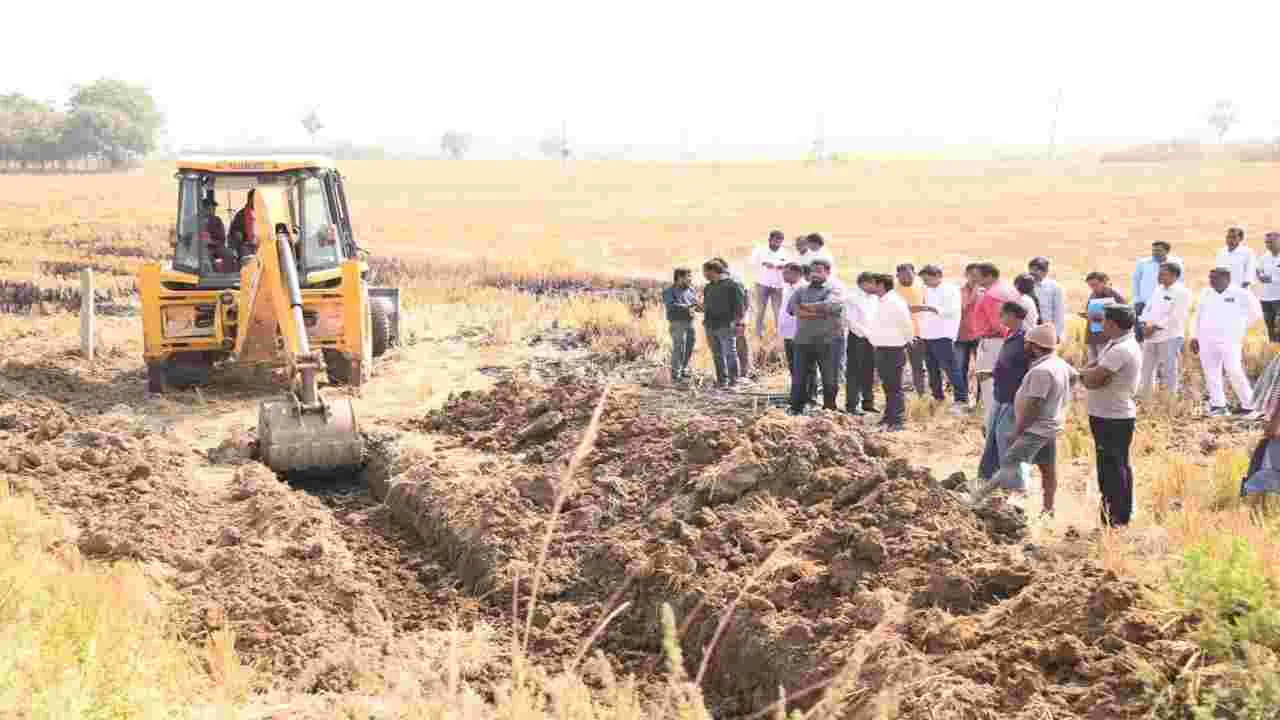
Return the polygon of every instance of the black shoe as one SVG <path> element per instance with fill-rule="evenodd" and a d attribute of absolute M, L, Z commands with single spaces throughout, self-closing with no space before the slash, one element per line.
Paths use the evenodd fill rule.
<path fill-rule="evenodd" d="M 886 423 L 884 426 L 884 431 L 888 433 L 892 433 L 901 432 L 906 429 L 904 423 Z"/>
<path fill-rule="evenodd" d="M 874 405 L 864 404 L 861 409 L 866 413 L 871 414 L 875 414 L 880 412 Z"/>
<path fill-rule="evenodd" d="M 863 416 L 866 414 L 864 410 L 858 407 L 851 408 L 846 408 L 846 413 L 853 416 Z"/>

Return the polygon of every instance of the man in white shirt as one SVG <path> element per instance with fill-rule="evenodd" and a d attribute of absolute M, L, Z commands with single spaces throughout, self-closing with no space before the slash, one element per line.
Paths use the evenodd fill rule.
<path fill-rule="evenodd" d="M 1261 285 L 1261 301 L 1269 339 L 1273 343 L 1280 342 L 1280 329 L 1276 326 L 1280 315 L 1280 232 L 1267 232 L 1265 238 L 1266 252 L 1259 256 L 1258 261 L 1257 277 Z"/>
<path fill-rule="evenodd" d="M 1180 258 L 1170 255 L 1171 245 L 1164 241 L 1154 241 L 1151 247 L 1151 256 L 1138 260 L 1133 274 L 1131 300 L 1134 305 L 1134 311 L 1140 319 L 1151 297 L 1158 289 L 1161 266 L 1166 263 L 1174 263 L 1181 267 L 1183 264 Z M 1140 322 L 1136 335 L 1138 342 L 1144 342 L 1145 332 Z"/>
<path fill-rule="evenodd" d="M 757 306 L 756 317 L 756 334 L 758 339 L 762 339 L 764 334 L 766 311 L 771 309 L 771 314 L 776 323 L 782 303 L 782 295 L 784 284 L 782 276 L 783 269 L 788 261 L 788 256 L 782 248 L 784 236 L 780 230 L 773 230 L 768 237 L 767 245 L 756 248 L 751 255 L 750 261 L 755 277 L 755 290 Z"/>
<path fill-rule="evenodd" d="M 1039 256 L 1029 261 L 1028 270 L 1035 280 L 1035 295 L 1039 305 L 1040 321 L 1053 323 L 1056 330 L 1058 343 L 1062 342 L 1065 336 L 1066 324 L 1066 303 L 1064 289 L 1049 276 L 1050 262 L 1047 257 Z"/>
<path fill-rule="evenodd" d="M 808 250 L 803 256 L 801 263 L 808 264 L 817 259 L 822 259 L 826 261 L 832 269 L 832 273 L 834 276 L 836 266 L 832 254 L 825 248 L 825 240 L 819 233 L 812 233 L 806 237 L 806 242 Z"/>
<path fill-rule="evenodd" d="M 879 298 L 879 287 L 874 273 L 864 272 L 857 277 L 857 288 L 847 290 L 845 294 L 846 316 L 848 326 L 846 376 L 846 413 L 857 416 L 876 412 L 873 399 L 874 392 L 875 350 L 869 339 L 872 326 L 876 321 Z"/>
<path fill-rule="evenodd" d="M 904 372 L 907 360 L 907 348 L 915 336 L 914 325 L 910 309 L 904 298 L 894 290 L 895 279 L 890 275 L 877 275 L 878 291 L 881 295 L 875 322 L 871 325 L 869 339 L 875 348 L 876 369 L 880 376 L 885 398 L 885 409 L 880 425 L 890 432 L 904 430 L 906 415 L 906 399 L 903 387 Z"/>
<path fill-rule="evenodd" d="M 1210 287 L 1201 292 L 1191 347 L 1192 352 L 1200 355 L 1205 382 L 1210 398 L 1209 417 L 1222 417 L 1228 414 L 1223 378 L 1224 370 L 1240 402 L 1238 414 L 1253 413 L 1254 407 L 1251 387 L 1243 367 L 1243 341 L 1249 328 L 1263 317 L 1261 307 L 1255 295 L 1247 290 L 1231 284 L 1231 270 L 1220 266 L 1210 272 Z"/>
<path fill-rule="evenodd" d="M 782 274 L 784 284 L 782 290 L 782 303 L 778 318 L 778 325 L 779 335 L 783 338 L 784 350 L 790 374 L 795 372 L 795 352 L 794 345 L 797 329 L 797 318 L 789 310 L 789 301 L 791 296 L 803 283 L 803 268 L 799 263 L 791 262 L 784 267 Z M 808 396 L 812 402 L 816 398 L 816 375 L 811 367 L 808 382 Z"/>
<path fill-rule="evenodd" d="M 930 390 L 935 400 L 945 400 L 944 377 L 956 388 L 954 343 L 958 334 L 961 310 L 961 299 L 959 287 L 953 283 L 943 281 L 941 267 L 929 263 L 918 272 L 925 286 L 920 307 L 911 309 L 919 311 L 916 317 L 919 327 L 919 334 L 925 345 L 925 354 Z"/>
<path fill-rule="evenodd" d="M 1226 246 L 1218 252 L 1215 261 L 1215 267 L 1228 269 L 1230 273 L 1230 286 L 1247 288 L 1256 277 L 1256 257 L 1253 250 L 1243 245 L 1244 237 L 1244 230 L 1238 227 L 1233 227 L 1227 230 L 1226 241 Z"/>
<path fill-rule="evenodd" d="M 1143 372 L 1139 395 L 1149 397 L 1158 368 L 1163 388 L 1173 394 L 1178 393 L 1180 378 L 1180 359 L 1185 340 L 1186 326 L 1191 308 L 1192 298 L 1190 290 L 1181 282 L 1182 267 L 1171 261 L 1161 265 L 1158 286 L 1149 296 L 1139 323 L 1145 338 L 1142 365 Z"/>

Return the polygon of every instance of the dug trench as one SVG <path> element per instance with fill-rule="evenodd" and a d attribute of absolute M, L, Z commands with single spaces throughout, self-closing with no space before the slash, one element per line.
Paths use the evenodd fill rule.
<path fill-rule="evenodd" d="M 1030 544 L 1022 512 L 997 494 L 979 508 L 966 504 L 962 478 L 938 479 L 895 454 L 894 447 L 846 415 L 793 418 L 757 410 L 750 399 L 613 381 L 588 453 L 567 486 L 562 480 L 610 378 L 644 376 L 582 354 L 572 362 L 540 363 L 536 381 L 520 366 L 487 391 L 457 394 L 439 409 L 374 418 L 368 464 L 359 476 L 289 486 L 253 461 L 249 427 L 229 428 L 217 448 L 198 451 L 120 392 L 69 412 L 31 365 L 17 385 L 0 386 L 0 478 L 70 521 L 81 554 L 134 561 L 178 592 L 188 638 L 199 643 L 231 630 L 240 655 L 289 688 L 304 692 L 345 692 L 373 686 L 400 667 L 439 668 L 444 634 L 456 627 L 475 628 L 501 648 L 532 613 L 529 653 L 552 671 L 578 660 L 593 629 L 622 607 L 592 645 L 596 662 L 658 682 L 663 672 L 659 606 L 672 606 L 689 677 L 699 677 L 718 714 L 730 717 L 767 709 L 784 688 L 790 707 L 810 707 L 834 684 L 864 712 L 892 699 L 900 718 L 1127 717 L 1143 714 L 1152 676 L 1174 677 L 1194 651 L 1183 622 L 1158 623 L 1140 601 L 1142 587 L 1105 572 L 1078 552 Z M 495 653 L 465 670 L 479 688 L 509 672 L 510 659 Z M 560 509 L 545 562 L 537 561 L 555 506 Z"/>

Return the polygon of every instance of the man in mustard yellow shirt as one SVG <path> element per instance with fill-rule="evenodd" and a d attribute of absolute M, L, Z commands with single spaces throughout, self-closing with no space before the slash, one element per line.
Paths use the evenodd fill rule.
<path fill-rule="evenodd" d="M 914 338 L 907 348 L 913 384 L 917 394 L 922 396 L 926 392 L 924 363 L 925 355 L 925 348 L 920 338 L 918 314 L 922 311 L 922 295 L 919 286 L 915 286 L 916 274 L 913 263 L 903 263 L 896 267 L 897 290 L 907 303 L 912 313 L 912 322 L 914 330 Z"/>

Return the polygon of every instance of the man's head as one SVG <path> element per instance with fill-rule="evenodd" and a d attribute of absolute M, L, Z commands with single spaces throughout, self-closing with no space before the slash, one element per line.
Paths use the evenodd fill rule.
<path fill-rule="evenodd" d="M 831 267 L 829 262 L 822 258 L 818 258 L 809 263 L 810 267 L 809 280 L 811 285 L 815 286 L 821 286 L 826 282 L 830 274 Z"/>
<path fill-rule="evenodd" d="M 1024 339 L 1024 349 L 1029 358 L 1033 360 L 1054 353 L 1057 342 L 1057 334 L 1056 327 L 1051 323 L 1041 323 L 1027 333 Z"/>
<path fill-rule="evenodd" d="M 772 230 L 768 239 L 768 244 L 771 250 L 776 251 L 781 248 L 784 241 L 784 236 L 781 230 Z"/>
<path fill-rule="evenodd" d="M 1027 315 L 1027 310 L 1020 303 L 1009 301 L 1003 304 L 1001 308 L 1001 322 L 1008 330 L 1012 332 L 1016 331 L 1022 327 Z"/>
<path fill-rule="evenodd" d="M 724 273 L 723 267 L 716 259 L 705 261 L 702 267 L 704 278 L 709 282 L 715 282 L 720 280 Z"/>
<path fill-rule="evenodd" d="M 727 261 L 720 257 L 713 257 L 710 261 L 719 264 L 721 274 L 727 277 L 732 275 Z"/>
<path fill-rule="evenodd" d="M 1110 287 L 1109 277 L 1106 273 L 1099 271 L 1092 271 L 1086 277 L 1086 282 L 1090 288 L 1091 292 L 1096 295 L 1102 293 Z"/>
<path fill-rule="evenodd" d="M 810 251 L 814 252 L 822 250 L 825 245 L 825 240 L 819 233 L 810 233 L 806 238 L 806 243 Z"/>
<path fill-rule="evenodd" d="M 1016 290 L 1023 295 L 1031 296 L 1035 294 L 1036 281 L 1033 275 L 1029 273 L 1024 273 L 1016 277 L 1013 284 Z"/>
<path fill-rule="evenodd" d="M 1050 262 L 1047 257 L 1038 256 L 1029 261 L 1028 266 L 1028 271 L 1033 277 L 1037 283 L 1042 282 L 1048 276 L 1050 268 Z"/>
<path fill-rule="evenodd" d="M 798 235 L 794 240 L 794 245 L 797 253 L 804 254 L 809 251 L 807 236 L 803 235 Z"/>
<path fill-rule="evenodd" d="M 977 264 L 975 271 L 978 285 L 988 288 L 996 284 L 999 279 L 1000 272 L 994 263 L 986 262 Z"/>
<path fill-rule="evenodd" d="M 1135 314 L 1132 306 L 1114 304 L 1106 307 L 1104 311 L 1103 334 L 1110 339 L 1122 337 L 1132 331 L 1135 323 Z"/>
<path fill-rule="evenodd" d="M 921 269 L 919 274 L 926 287 L 935 288 L 941 284 L 942 280 L 942 271 L 939 266 L 932 264 L 928 264 Z"/>
<path fill-rule="evenodd" d="M 1223 292 L 1229 287 L 1230 283 L 1231 273 L 1229 268 L 1215 268 L 1210 271 L 1209 277 L 1209 281 L 1212 288 L 1219 293 Z"/>
<path fill-rule="evenodd" d="M 913 263 L 901 263 L 896 268 L 896 279 L 898 283 L 904 286 L 909 287 L 914 284 L 915 270 Z"/>
<path fill-rule="evenodd" d="M 792 262 L 785 265 L 782 272 L 783 278 L 786 283 L 793 285 L 801 280 L 805 276 L 804 267 L 798 263 Z"/>
<path fill-rule="evenodd" d="M 978 285 L 978 271 L 979 263 L 969 263 L 964 270 L 966 282 L 970 287 Z"/>
<path fill-rule="evenodd" d="M 1242 228 L 1236 227 L 1232 227 L 1227 230 L 1226 239 L 1226 245 L 1228 249 L 1233 250 L 1239 246 L 1244 241 L 1244 232 Z"/>
<path fill-rule="evenodd" d="M 894 290 L 895 281 L 892 275 L 884 274 L 877 274 L 875 277 L 875 284 L 878 290 L 877 294 L 882 296 Z"/>
<path fill-rule="evenodd" d="M 871 294 L 878 294 L 878 285 L 875 273 L 864 271 L 859 274 L 856 281 L 858 286 L 864 293 Z"/>
<path fill-rule="evenodd" d="M 673 270 L 673 282 L 677 287 L 688 288 L 691 284 L 691 270 L 686 267 L 678 267 Z"/>
<path fill-rule="evenodd" d="M 1170 243 L 1163 241 L 1156 241 L 1152 243 L 1152 258 L 1158 263 L 1164 263 L 1171 249 Z"/>
<path fill-rule="evenodd" d="M 1181 277 L 1182 271 L 1181 267 L 1175 263 L 1166 263 L 1161 264 L 1158 275 L 1158 280 L 1161 285 L 1166 288 L 1171 286 L 1179 281 Z"/>
<path fill-rule="evenodd" d="M 1280 232 L 1272 231 L 1265 234 L 1264 241 L 1267 248 L 1273 254 L 1280 254 Z"/>

